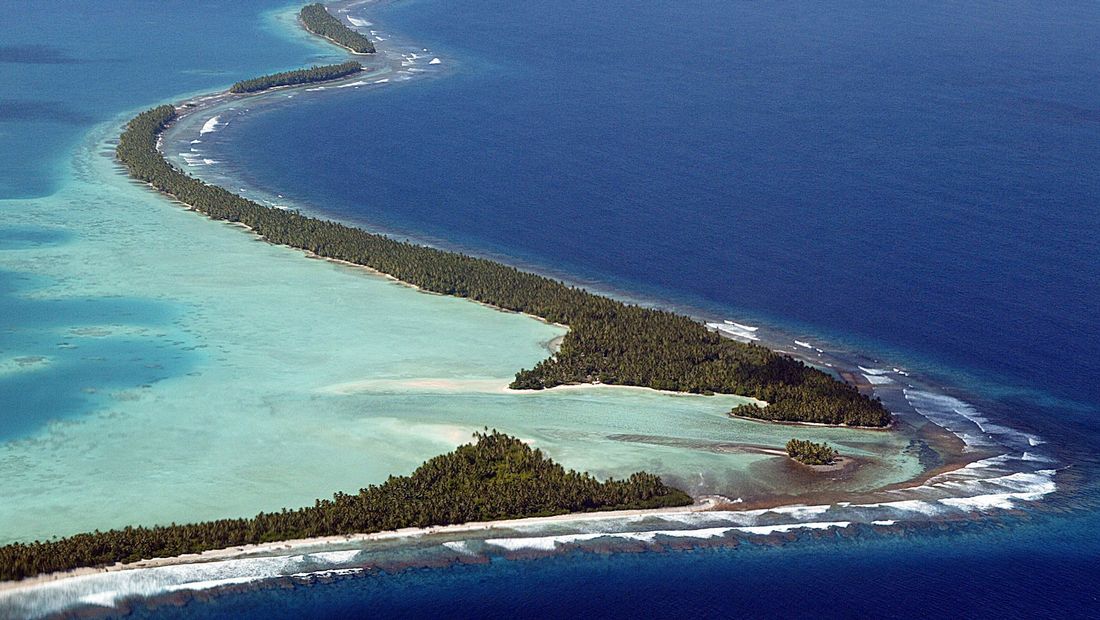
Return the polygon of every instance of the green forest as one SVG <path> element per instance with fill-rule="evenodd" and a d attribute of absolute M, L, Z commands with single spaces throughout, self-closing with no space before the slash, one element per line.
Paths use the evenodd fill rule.
<path fill-rule="evenodd" d="M 362 65 L 355 60 L 342 63 L 322 66 L 315 66 L 305 69 L 282 72 L 236 82 L 229 89 L 231 93 L 252 93 L 282 86 L 306 84 L 337 79 L 362 71 Z"/>
<path fill-rule="evenodd" d="M 306 29 L 315 34 L 328 39 L 354 52 L 363 54 L 376 52 L 373 42 L 361 34 L 349 28 L 338 19 L 329 13 L 322 3 L 315 3 L 304 6 L 299 13 L 299 17 Z"/>
<path fill-rule="evenodd" d="M 832 464 L 839 455 L 838 451 L 824 443 L 817 443 L 806 440 L 792 439 L 786 443 L 786 450 L 789 457 L 802 463 L 808 465 L 827 465 Z"/>
<path fill-rule="evenodd" d="M 384 483 L 363 488 L 356 494 L 336 493 L 331 500 L 317 500 L 313 506 L 256 515 L 251 518 L 225 519 L 194 524 L 128 528 L 80 534 L 48 542 L 18 543 L 0 547 L 0 580 L 15 580 L 44 573 L 187 554 L 248 544 L 462 523 L 593 511 L 681 506 L 693 503 L 688 494 L 664 484 L 659 477 L 639 471 L 625 480 L 598 481 L 590 475 L 567 470 L 514 437 L 493 431 L 475 434 L 476 441 L 426 461 L 409 476 L 390 476 Z"/>
<path fill-rule="evenodd" d="M 598 382 L 704 394 L 724 393 L 748 396 L 770 403 L 764 407 L 748 404 L 733 409 L 735 415 L 767 420 L 813 422 L 837 425 L 883 427 L 891 424 L 891 414 L 876 400 L 816 369 L 763 347 L 723 338 L 696 321 L 676 313 L 630 305 L 490 260 L 395 240 L 334 222 L 306 216 L 297 212 L 265 206 L 185 174 L 165 160 L 155 146 L 160 132 L 177 117 L 174 106 L 164 105 L 144 112 L 130 121 L 118 142 L 117 156 L 134 176 L 214 219 L 245 224 L 269 242 L 298 248 L 321 256 L 366 266 L 428 291 L 471 299 L 508 310 L 527 313 L 570 327 L 559 351 L 533 368 L 519 371 L 511 387 L 518 389 L 543 389 L 565 384 Z"/>

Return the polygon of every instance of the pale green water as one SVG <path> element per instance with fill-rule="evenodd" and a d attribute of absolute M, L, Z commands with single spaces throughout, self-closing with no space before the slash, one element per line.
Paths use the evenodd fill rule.
<path fill-rule="evenodd" d="M 2 352 L 0 373 L 40 373 L 74 350 L 84 363 L 138 364 L 157 375 L 163 364 L 124 356 L 104 345 L 116 339 L 136 340 L 176 364 L 138 388 L 96 376 L 78 386 L 93 405 L 91 413 L 52 422 L 24 438 L 0 444 L 0 543 L 127 525 L 192 521 L 302 505 L 338 490 L 351 491 L 409 471 L 426 458 L 451 449 L 487 425 L 534 442 L 566 466 L 619 477 L 642 468 L 662 474 L 692 493 L 719 492 L 734 496 L 789 490 L 858 490 L 907 479 L 921 471 L 916 459 L 901 452 L 909 440 L 896 434 L 833 429 L 796 429 L 728 419 L 725 414 L 738 398 L 670 395 L 641 390 L 602 388 L 513 394 L 501 390 L 519 368 L 529 367 L 547 355 L 546 343 L 564 332 L 558 327 L 457 299 L 424 294 L 357 269 L 304 258 L 301 252 L 270 246 L 238 228 L 206 220 L 127 180 L 110 156 L 110 145 L 120 129 L 117 122 L 98 126 L 75 152 L 59 192 L 43 199 L 3 201 L 4 213 L 19 214 L 18 226 L 73 233 L 59 244 L 8 244 L 0 254 L 0 269 L 44 278 L 21 294 L 44 307 L 93 299 L 141 300 L 169 319 L 146 324 L 124 311 L 43 330 L 50 347 Z M 781 475 L 776 457 L 719 451 L 717 444 L 744 443 L 779 447 L 793 435 L 840 444 L 847 454 L 877 456 L 876 463 L 848 482 L 794 483 Z"/>

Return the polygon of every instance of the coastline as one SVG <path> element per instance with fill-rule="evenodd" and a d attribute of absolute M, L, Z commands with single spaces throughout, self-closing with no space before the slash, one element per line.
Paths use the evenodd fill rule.
<path fill-rule="evenodd" d="M 843 428 L 857 430 L 863 430 L 883 432 L 887 432 L 893 430 L 898 423 L 896 420 L 886 427 L 878 427 L 840 424 L 834 425 L 811 422 L 775 420 L 760 418 L 756 418 L 738 415 L 731 412 L 727 414 L 728 417 L 741 420 L 758 423 L 762 423 L 796 427 L 827 428 Z M 759 405 L 765 401 L 756 401 L 754 404 Z"/>
<path fill-rule="evenodd" d="M 580 521 L 611 521 L 628 518 L 662 515 L 683 515 L 713 510 L 724 497 L 698 497 L 694 505 L 682 507 L 583 512 L 578 512 L 542 517 L 529 517 L 425 527 L 414 527 L 364 534 L 328 536 L 245 545 L 162 558 L 153 558 L 130 563 L 119 563 L 97 568 L 83 568 L 40 575 L 17 581 L 0 581 L 0 595 L 33 589 L 45 584 L 89 575 L 248 558 L 274 554 L 291 555 L 295 551 L 308 549 L 314 552 L 323 551 L 326 546 L 417 538 L 433 535 L 444 535 L 502 528 L 562 524 Z"/>
<path fill-rule="evenodd" d="M 667 518 L 670 522 L 690 524 L 695 516 L 704 520 L 711 514 L 718 519 L 741 524 L 718 528 L 686 529 L 678 534 L 699 542 L 725 532 L 737 530 L 750 535 L 782 535 L 788 541 L 790 532 L 801 530 L 812 532 L 834 527 L 847 528 L 856 521 L 817 521 L 832 508 L 882 507 L 883 492 L 890 492 L 892 486 L 868 493 L 831 493 L 803 496 L 801 502 L 792 504 L 789 498 L 778 497 L 748 502 L 719 495 L 697 496 L 693 505 L 661 508 L 576 512 L 547 516 L 470 522 L 447 525 L 405 528 L 369 533 L 312 537 L 235 546 L 176 556 L 152 558 L 98 567 L 87 567 L 38 575 L 16 581 L 0 581 L 0 600 L 27 594 L 48 586 L 96 576 L 159 568 L 195 566 L 230 561 L 319 554 L 344 551 L 349 547 L 365 551 L 372 545 L 441 539 L 458 534 L 487 533 L 496 530 L 511 532 L 520 539 L 541 540 L 534 531 L 555 531 L 554 527 L 595 522 L 612 524 L 610 528 L 599 527 L 593 534 L 560 534 L 566 542 L 575 536 L 580 541 L 607 535 L 613 537 L 652 536 L 616 527 L 650 518 Z M 790 459 L 784 451 L 759 446 L 740 449 L 780 457 L 786 466 L 806 471 L 813 475 L 837 474 L 860 466 L 862 459 L 842 456 L 837 463 L 827 466 L 808 466 Z M 918 488 L 933 479 L 966 469 L 976 461 L 963 463 L 954 463 L 892 488 L 894 492 Z M 796 520 L 756 526 L 755 515 L 772 513 Z M 898 520 L 869 520 L 871 526 L 895 526 Z M 193 588 L 199 590 L 209 587 L 201 580 Z M 678 530 L 660 530 L 667 535 L 676 536 Z M 580 527 L 581 532 L 592 532 L 591 526 Z M 230 580 L 225 585 L 236 585 Z"/>
<path fill-rule="evenodd" d="M 559 281 L 626 304 L 682 315 L 702 324 L 715 320 L 715 314 L 700 306 L 682 304 L 614 287 L 605 282 L 593 281 L 517 258 L 455 245 L 444 240 L 391 230 L 371 223 L 335 219 L 322 211 L 267 192 L 262 188 L 250 188 L 249 196 L 258 191 L 260 196 L 253 199 L 268 206 L 295 210 L 312 217 L 332 221 L 368 232 L 448 252 L 465 254 L 499 263 L 536 275 Z M 838 359 L 832 346 L 828 352 L 792 348 L 787 345 L 795 332 L 786 332 L 768 323 L 770 334 L 753 343 L 830 373 L 836 372 L 841 381 L 870 396 L 877 394 L 877 386 L 864 381 L 856 361 Z M 249 97 L 257 106 L 271 101 L 268 96 L 281 91 L 295 91 L 297 95 L 318 94 L 306 85 L 282 86 L 265 91 L 238 96 L 227 92 L 192 98 L 176 103 L 177 116 L 161 134 L 157 148 L 167 160 L 186 170 L 163 149 L 163 136 L 171 135 L 192 116 L 220 115 L 222 107 L 231 105 L 241 97 Z M 378 64 L 374 66 L 365 65 L 361 74 L 325 82 L 321 88 L 326 90 L 359 85 L 364 74 L 372 78 L 395 74 L 403 63 L 386 55 L 386 44 L 380 44 L 373 58 Z M 298 250 L 308 257 L 363 270 L 423 293 L 441 295 L 365 265 L 315 254 L 307 250 Z M 896 419 L 885 427 L 781 421 L 734 416 L 741 419 L 797 426 L 862 430 L 890 430 L 898 427 Z M 500 312 L 515 313 L 564 329 L 569 327 L 526 312 L 517 312 L 475 299 L 463 299 Z M 344 13 L 351 6 L 377 4 L 379 0 L 347 0 L 326 4 Z M 295 22 L 303 33 L 345 49 L 328 39 L 304 28 L 296 17 Z M 198 211 L 189 205 L 152 187 L 156 191 L 190 211 Z M 387 86 L 393 84 L 374 81 L 361 85 L 365 87 Z M 720 336 L 736 342 L 746 341 L 719 331 Z M 238 222 L 230 223 L 257 234 L 252 228 Z M 876 363 L 880 360 L 859 359 L 859 363 Z M 559 348 L 552 344 L 546 348 L 552 353 Z M 417 72 L 417 78 L 430 75 Z M 259 235 L 267 243 L 272 243 Z"/>
<path fill-rule="evenodd" d="M 355 221 L 334 220 L 324 212 L 279 196 L 270 195 L 261 188 L 250 188 L 249 196 L 257 189 L 261 196 L 252 199 L 269 206 L 295 210 L 312 217 L 334 221 L 373 234 L 405 239 L 415 244 L 444 251 L 470 255 L 506 265 L 536 275 L 556 280 L 626 304 L 683 315 L 702 325 L 713 320 L 715 315 L 699 307 L 679 304 L 644 296 L 591 281 L 510 257 L 453 245 L 441 240 L 417 236 Z M 790 335 L 769 324 L 769 334 L 754 343 L 827 372 L 838 371 L 843 381 L 867 395 L 877 395 L 877 389 L 890 386 L 876 386 L 862 380 L 857 361 L 838 358 L 832 349 L 826 353 L 819 349 L 807 351 L 784 346 Z M 191 117 L 219 116 L 222 107 L 232 105 L 236 96 L 228 93 L 217 93 L 204 97 L 192 98 L 176 104 L 177 118 L 162 132 L 161 137 L 172 136 L 173 144 L 180 139 L 176 133 Z M 339 259 L 318 255 L 307 250 L 299 250 L 307 257 L 362 270 L 427 294 L 441 295 L 367 266 Z M 364 66 L 364 72 L 373 77 L 392 74 L 400 63 L 394 59 L 387 59 L 383 46 L 375 57 L 381 66 Z M 298 91 L 299 95 L 313 94 L 304 86 L 288 86 L 259 93 L 248 94 L 255 104 L 280 103 L 267 97 L 277 91 Z M 463 299 L 500 312 L 520 314 L 544 323 L 567 329 L 569 327 L 526 312 L 517 312 L 475 299 Z M 890 430 L 896 428 L 896 420 L 888 427 L 852 426 L 794 422 L 789 424 L 828 428 L 848 428 L 858 430 Z M 334 89 L 357 84 L 356 76 L 326 82 Z M 193 207 L 153 188 L 187 210 L 196 211 Z M 163 148 L 163 142 L 158 142 L 158 150 L 170 161 L 174 160 Z M 720 331 L 719 336 L 737 342 L 745 341 Z M 256 234 L 251 228 L 238 222 L 230 223 Z M 751 421 L 780 423 L 774 420 L 743 418 Z M 868 359 L 859 359 L 858 363 L 869 364 Z M 558 349 L 551 345 L 548 350 L 553 353 Z M 374 87 L 377 83 L 373 82 L 362 86 Z M 304 29 L 311 36 L 317 36 Z"/>
<path fill-rule="evenodd" d="M 568 383 L 600 382 L 601 373 L 609 373 L 615 384 L 657 387 L 688 393 L 770 393 L 770 405 L 789 418 L 821 420 L 829 426 L 855 426 L 838 420 L 869 420 L 868 425 L 889 426 L 893 415 L 881 403 L 841 380 L 780 352 L 766 349 L 766 364 L 751 345 L 713 335 L 706 325 L 688 316 L 635 306 L 501 263 L 398 240 L 364 229 L 253 201 L 213 184 L 217 197 L 182 203 L 212 219 L 244 225 L 268 244 L 289 246 L 309 254 L 367 266 L 407 282 L 410 275 L 419 289 L 475 301 L 494 308 L 523 314 L 537 313 L 548 322 L 580 320 L 585 332 L 576 337 L 590 349 L 569 350 L 568 363 L 556 355 L 516 374 L 516 383 L 540 389 Z M 137 116 L 123 133 L 118 151 L 120 160 L 130 169 L 131 176 L 151 181 L 163 173 L 179 187 L 207 187 L 204 181 L 195 179 L 173 166 L 162 149 L 164 132 L 180 122 L 176 106 L 164 105 Z M 688 367 L 656 366 L 640 342 L 671 337 L 711 352 L 711 358 L 680 350 L 711 374 L 706 378 L 690 373 Z M 582 355 L 600 355 L 601 339 L 596 333 L 613 333 L 632 345 L 606 365 L 586 369 L 579 360 Z M 336 237 L 336 253 L 320 256 L 316 248 L 335 243 L 312 233 L 288 238 L 288 230 L 301 234 L 318 226 L 328 227 Z M 394 265 L 383 258 L 393 252 L 413 253 L 412 263 Z M 437 270 L 417 273 L 408 267 L 425 260 Z M 181 190 L 157 181 L 154 186 L 175 198 Z M 641 363 L 642 372 L 628 371 L 622 376 L 621 363 Z M 203 125 L 200 136 L 219 121 L 215 115 Z M 734 370 L 741 362 L 749 365 L 749 373 Z M 595 309 L 609 303 L 612 313 Z M 456 261 L 458 276 L 449 275 Z M 158 162 L 149 168 L 146 157 Z M 380 255 L 377 245 L 388 248 Z M 683 350 L 686 344 L 672 346 Z M 273 229 L 269 223 L 280 221 Z"/>
<path fill-rule="evenodd" d="M 844 382 L 855 387 L 866 394 L 879 396 L 881 390 L 890 390 L 905 387 L 891 381 L 884 384 L 875 384 L 863 380 L 862 366 L 853 361 L 842 360 L 831 354 L 818 349 L 803 350 L 798 347 L 792 348 L 783 345 L 781 341 L 773 339 L 764 339 L 757 342 L 778 353 L 789 356 L 811 366 L 825 366 L 837 372 Z M 678 313 L 684 311 L 680 305 L 651 300 L 639 299 L 635 296 L 608 289 L 606 286 L 593 286 L 587 282 L 569 278 L 550 270 L 538 269 L 522 263 L 507 262 L 506 264 L 552 278 L 560 278 L 568 284 L 592 289 L 596 293 L 627 303 L 636 303 L 644 307 L 670 311 Z M 903 423 L 898 417 L 899 410 L 891 407 L 894 417 L 890 426 L 878 427 L 761 419 L 729 414 L 730 418 L 748 421 L 795 427 L 828 429 L 832 428 L 839 429 L 889 431 L 897 430 Z M 179 115 L 161 135 L 168 134 L 186 117 L 200 113 L 204 115 L 227 101 L 218 99 L 218 95 L 214 95 L 202 99 L 196 106 L 177 108 Z M 371 267 L 337 259 L 321 256 L 305 251 L 306 257 L 319 258 L 338 264 L 359 269 L 365 269 L 369 272 L 418 291 L 435 295 L 440 293 L 429 291 Z M 684 392 L 660 390 L 642 386 L 632 386 L 590 383 L 555 386 L 546 390 L 515 390 L 505 388 L 508 393 L 538 392 L 561 389 L 582 389 L 601 386 L 626 388 L 673 395 L 684 395 Z M 943 445 L 950 444 L 957 437 L 950 431 L 937 425 L 932 425 L 937 431 L 937 443 Z M 332 3 L 332 6 L 344 12 L 351 6 L 373 3 L 358 1 Z M 479 300 L 464 298 L 466 300 L 500 312 L 513 313 L 514 311 L 496 306 Z M 570 327 L 524 312 L 517 312 L 530 318 L 565 329 Z M 349 224 L 372 233 L 387 235 L 389 231 L 355 223 Z M 694 320 L 703 323 L 714 316 L 691 312 L 685 314 Z M 973 461 L 961 454 L 952 454 L 948 460 L 953 463 L 966 463 Z M 439 244 L 423 242 L 429 247 L 452 251 L 445 243 Z M 378 67 L 364 69 L 372 74 L 386 71 L 384 65 L 381 71 Z M 376 57 L 381 60 L 385 58 L 385 46 L 381 46 Z M 337 84 L 354 82 L 354 77 L 333 81 Z M 495 261 L 499 259 L 491 254 L 474 254 Z M 926 471 L 912 481 L 922 481 L 929 477 Z M 168 197 L 189 210 L 196 210 L 170 196 Z M 903 377 L 907 379 L 911 378 L 909 373 L 894 369 Z M 306 33 L 327 41 L 326 37 L 321 37 L 303 28 Z M 726 334 L 721 335 L 735 341 L 740 339 Z M 255 234 L 252 229 L 245 225 L 237 224 Z M 257 93 L 251 96 L 260 98 L 266 93 Z M 312 211 L 306 206 L 303 210 L 306 214 Z M 921 389 L 909 382 L 909 388 Z M 301 86 L 285 88 L 302 90 Z M 863 363 L 871 363 L 866 359 L 859 359 Z M 750 400 L 759 404 L 764 401 Z M 803 347 L 809 343 L 798 343 Z M 554 347 L 550 345 L 549 350 L 554 351 Z M 813 354 L 813 350 L 817 352 L 816 359 Z M 821 360 L 822 356 L 831 362 Z M 748 398 L 738 395 L 732 395 L 741 398 Z M 788 334 L 782 338 L 790 338 Z M 392 57 L 389 62 L 394 63 Z"/>
<path fill-rule="evenodd" d="M 819 348 L 806 347 L 810 343 L 794 340 L 804 349 L 786 347 L 778 340 L 767 338 L 757 342 L 780 354 L 789 356 L 810 366 L 824 366 L 836 372 L 843 382 L 853 386 L 867 395 L 882 396 L 883 389 L 888 392 L 898 387 L 903 393 L 906 387 L 890 379 L 882 383 L 865 381 L 861 372 L 866 369 L 854 360 L 844 360 Z M 807 428 L 893 431 L 908 423 L 899 418 L 899 411 L 891 406 L 890 411 L 895 413 L 890 425 L 882 427 L 761 419 L 729 414 L 728 418 L 786 426 Z M 640 306 L 680 313 L 683 309 L 680 305 L 648 300 L 639 300 L 633 295 L 610 292 L 606 287 L 592 286 L 594 292 L 625 303 L 636 303 Z M 659 390 L 647 387 L 610 384 L 584 383 L 560 385 L 543 390 L 514 390 L 506 387 L 508 393 L 538 392 L 561 389 L 582 389 L 601 386 L 626 388 L 673 395 L 685 395 L 686 392 Z M 430 291 L 368 266 L 318 255 L 305 251 L 307 257 L 321 259 L 346 266 L 362 269 L 418 291 L 435 295 L 441 294 Z M 207 112 L 226 102 L 215 95 L 204 98 L 194 107 L 177 108 L 179 115 L 161 135 L 169 133 L 183 118 L 199 112 Z M 565 277 L 553 271 L 536 269 L 524 264 L 507 263 L 503 264 L 553 278 L 560 278 L 568 284 L 588 288 L 590 283 Z M 941 445 L 958 443 L 958 437 L 951 431 L 934 423 L 931 428 L 924 426 L 924 432 L 934 429 L 935 442 Z M 350 0 L 331 3 L 335 10 L 346 13 L 351 6 L 375 4 L 376 0 Z M 553 326 L 569 330 L 568 326 L 525 312 L 517 313 Z M 968 463 L 974 460 L 961 453 L 948 454 L 950 463 Z M 516 312 L 474 299 L 462 298 L 499 312 L 512 313 Z M 371 233 L 387 235 L 387 230 L 356 224 L 349 224 Z M 688 312 L 685 316 L 704 324 L 711 316 Z M 894 368 L 896 379 L 916 379 L 907 372 Z M 383 67 L 363 68 L 371 74 L 385 72 L 385 61 Z M 426 246 L 453 252 L 446 244 L 439 245 L 428 242 Z M 327 38 L 313 33 L 298 23 L 306 34 L 331 42 Z M 355 77 L 333 80 L 337 84 L 354 82 Z M 379 59 L 385 58 L 385 46 L 381 46 L 375 56 Z M 908 383 L 909 389 L 932 389 L 925 386 Z M 880 363 L 877 359 L 864 358 L 857 361 L 865 363 Z M 169 196 L 173 200 L 191 211 L 196 209 Z M 495 261 L 499 258 L 491 255 L 474 254 Z M 925 480 L 928 476 L 926 472 L 913 480 Z M 738 341 L 738 338 L 722 333 L 723 337 Z M 748 400 L 757 404 L 767 404 L 755 399 Z M 552 344 L 546 348 L 553 352 L 556 348 Z M 300 85 L 285 88 L 304 89 Z M 257 93 L 252 96 L 261 97 L 266 93 Z M 239 224 L 255 234 L 247 225 Z M 783 334 L 781 338 L 789 338 L 790 334 Z M 388 63 L 393 64 L 395 60 L 390 58 Z M 737 398 L 749 398 L 734 394 Z M 817 352 L 816 359 L 812 352 Z M 911 405 L 909 414 L 913 413 Z"/>
<path fill-rule="evenodd" d="M 426 542 L 439 538 L 446 547 L 446 537 L 458 534 L 483 533 L 500 530 L 503 536 L 510 532 L 520 540 L 529 539 L 541 550 L 539 532 L 555 532 L 555 527 L 595 522 L 612 524 L 610 528 L 598 527 L 595 533 L 561 534 L 562 540 L 586 540 L 607 536 L 614 538 L 651 537 L 654 533 L 685 537 L 699 542 L 732 531 L 767 537 L 780 534 L 778 542 L 789 539 L 791 531 L 802 530 L 812 532 L 835 527 L 846 528 L 856 521 L 819 521 L 832 509 L 884 507 L 882 490 L 866 493 L 834 493 L 804 496 L 799 504 L 780 497 L 748 502 L 719 495 L 699 496 L 691 506 L 579 512 L 547 516 L 470 522 L 440 526 L 412 527 L 362 534 L 323 536 L 226 547 L 202 552 L 42 574 L 16 581 L 0 581 L 0 600 L 27 594 L 44 587 L 95 576 L 169 567 L 197 566 L 220 562 L 341 552 L 350 548 L 367 551 L 370 545 L 417 541 Z M 813 475 L 834 474 L 859 466 L 862 459 L 847 456 L 831 466 L 807 466 L 789 459 L 784 452 L 757 445 L 747 450 L 780 457 L 787 466 L 808 471 Z M 616 526 L 643 522 L 647 518 L 667 519 L 669 523 L 688 525 L 688 529 L 634 532 Z M 956 463 L 898 487 L 894 492 L 917 488 L 929 480 L 967 469 L 968 464 Z M 706 521 L 709 515 L 732 525 L 716 528 L 691 529 L 694 517 Z M 773 514 L 787 517 L 781 522 L 758 526 L 756 519 L 760 514 Z M 894 526 L 897 520 L 869 520 L 871 526 Z M 192 589 L 199 590 L 210 587 L 200 580 Z M 593 532 L 592 526 L 583 526 L 579 532 Z"/>
<path fill-rule="evenodd" d="M 351 55 L 362 57 L 370 57 L 375 54 L 372 52 L 358 52 L 347 46 L 342 44 L 327 36 L 319 34 L 307 28 L 299 15 L 296 19 L 300 27 L 311 35 L 321 38 L 331 44 L 341 48 Z"/>

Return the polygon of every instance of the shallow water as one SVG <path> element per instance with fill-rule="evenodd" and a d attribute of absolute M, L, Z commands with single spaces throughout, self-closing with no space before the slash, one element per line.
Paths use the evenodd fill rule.
<path fill-rule="evenodd" d="M 694 490 L 731 491 L 760 457 L 612 439 L 623 434 L 709 443 L 740 442 L 781 446 L 789 430 L 724 417 L 738 398 L 667 395 L 615 388 L 509 394 L 503 390 L 514 372 L 547 356 L 546 343 L 565 332 L 560 328 L 458 299 L 426 294 L 354 268 L 303 258 L 302 253 L 261 243 L 236 227 L 209 221 L 175 207 L 119 176 L 110 160 L 94 153 L 101 143 L 94 138 L 84 146 L 87 169 L 50 200 L 76 238 L 70 242 L 2 252 L 8 269 L 34 272 L 37 279 L 9 297 L 17 327 L 10 338 L 12 369 L 4 376 L 11 420 L 0 460 L 3 540 L 29 539 L 126 524 L 194 520 L 309 504 L 317 496 L 381 481 L 468 440 L 473 432 L 487 425 L 531 440 L 568 466 L 619 477 L 645 467 L 683 479 Z M 905 440 L 887 434 L 823 429 L 805 433 L 807 437 L 871 441 L 870 449 L 897 453 Z M 914 456 L 891 456 L 880 481 L 901 481 L 921 471 Z M 23 204 L 26 225 L 48 221 L 56 211 Z M 777 481 L 750 479 L 745 492 L 776 485 Z M 61 419 L 56 413 L 69 404 L 79 412 Z M 24 411 L 42 412 L 36 419 L 19 416 Z"/>

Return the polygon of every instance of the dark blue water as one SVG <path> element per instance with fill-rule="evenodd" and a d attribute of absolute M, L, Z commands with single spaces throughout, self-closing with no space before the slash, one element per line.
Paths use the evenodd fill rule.
<path fill-rule="evenodd" d="M 745 314 L 880 351 L 892 350 L 928 369 L 943 365 L 1018 391 L 1037 390 L 1094 407 L 1099 400 L 1100 342 L 1093 319 L 1100 307 L 1100 97 L 1100 57 L 1095 46 L 1100 7 L 1087 2 L 853 3 L 833 7 L 781 2 L 530 2 L 421 0 L 396 3 L 375 14 L 377 20 L 459 65 L 452 76 L 384 91 L 315 98 L 258 115 L 236 127 L 224 154 L 250 180 L 329 214 L 505 256 L 670 301 Z"/>
<path fill-rule="evenodd" d="M 132 617 L 179 618 L 474 618 L 507 617 L 581 618 L 714 618 L 1100 618 L 1100 596 L 1093 584 L 1100 575 L 1097 544 L 1078 546 L 1064 531 L 1021 528 L 1012 533 L 980 536 L 952 535 L 911 540 L 816 541 L 782 549 L 728 549 L 652 554 L 574 555 L 536 561 L 495 561 L 490 565 L 462 566 L 444 570 L 413 570 L 396 575 L 374 576 L 290 590 L 274 589 L 229 596 L 199 605 L 141 611 Z M 1096 527 L 1094 522 L 1074 527 Z"/>

